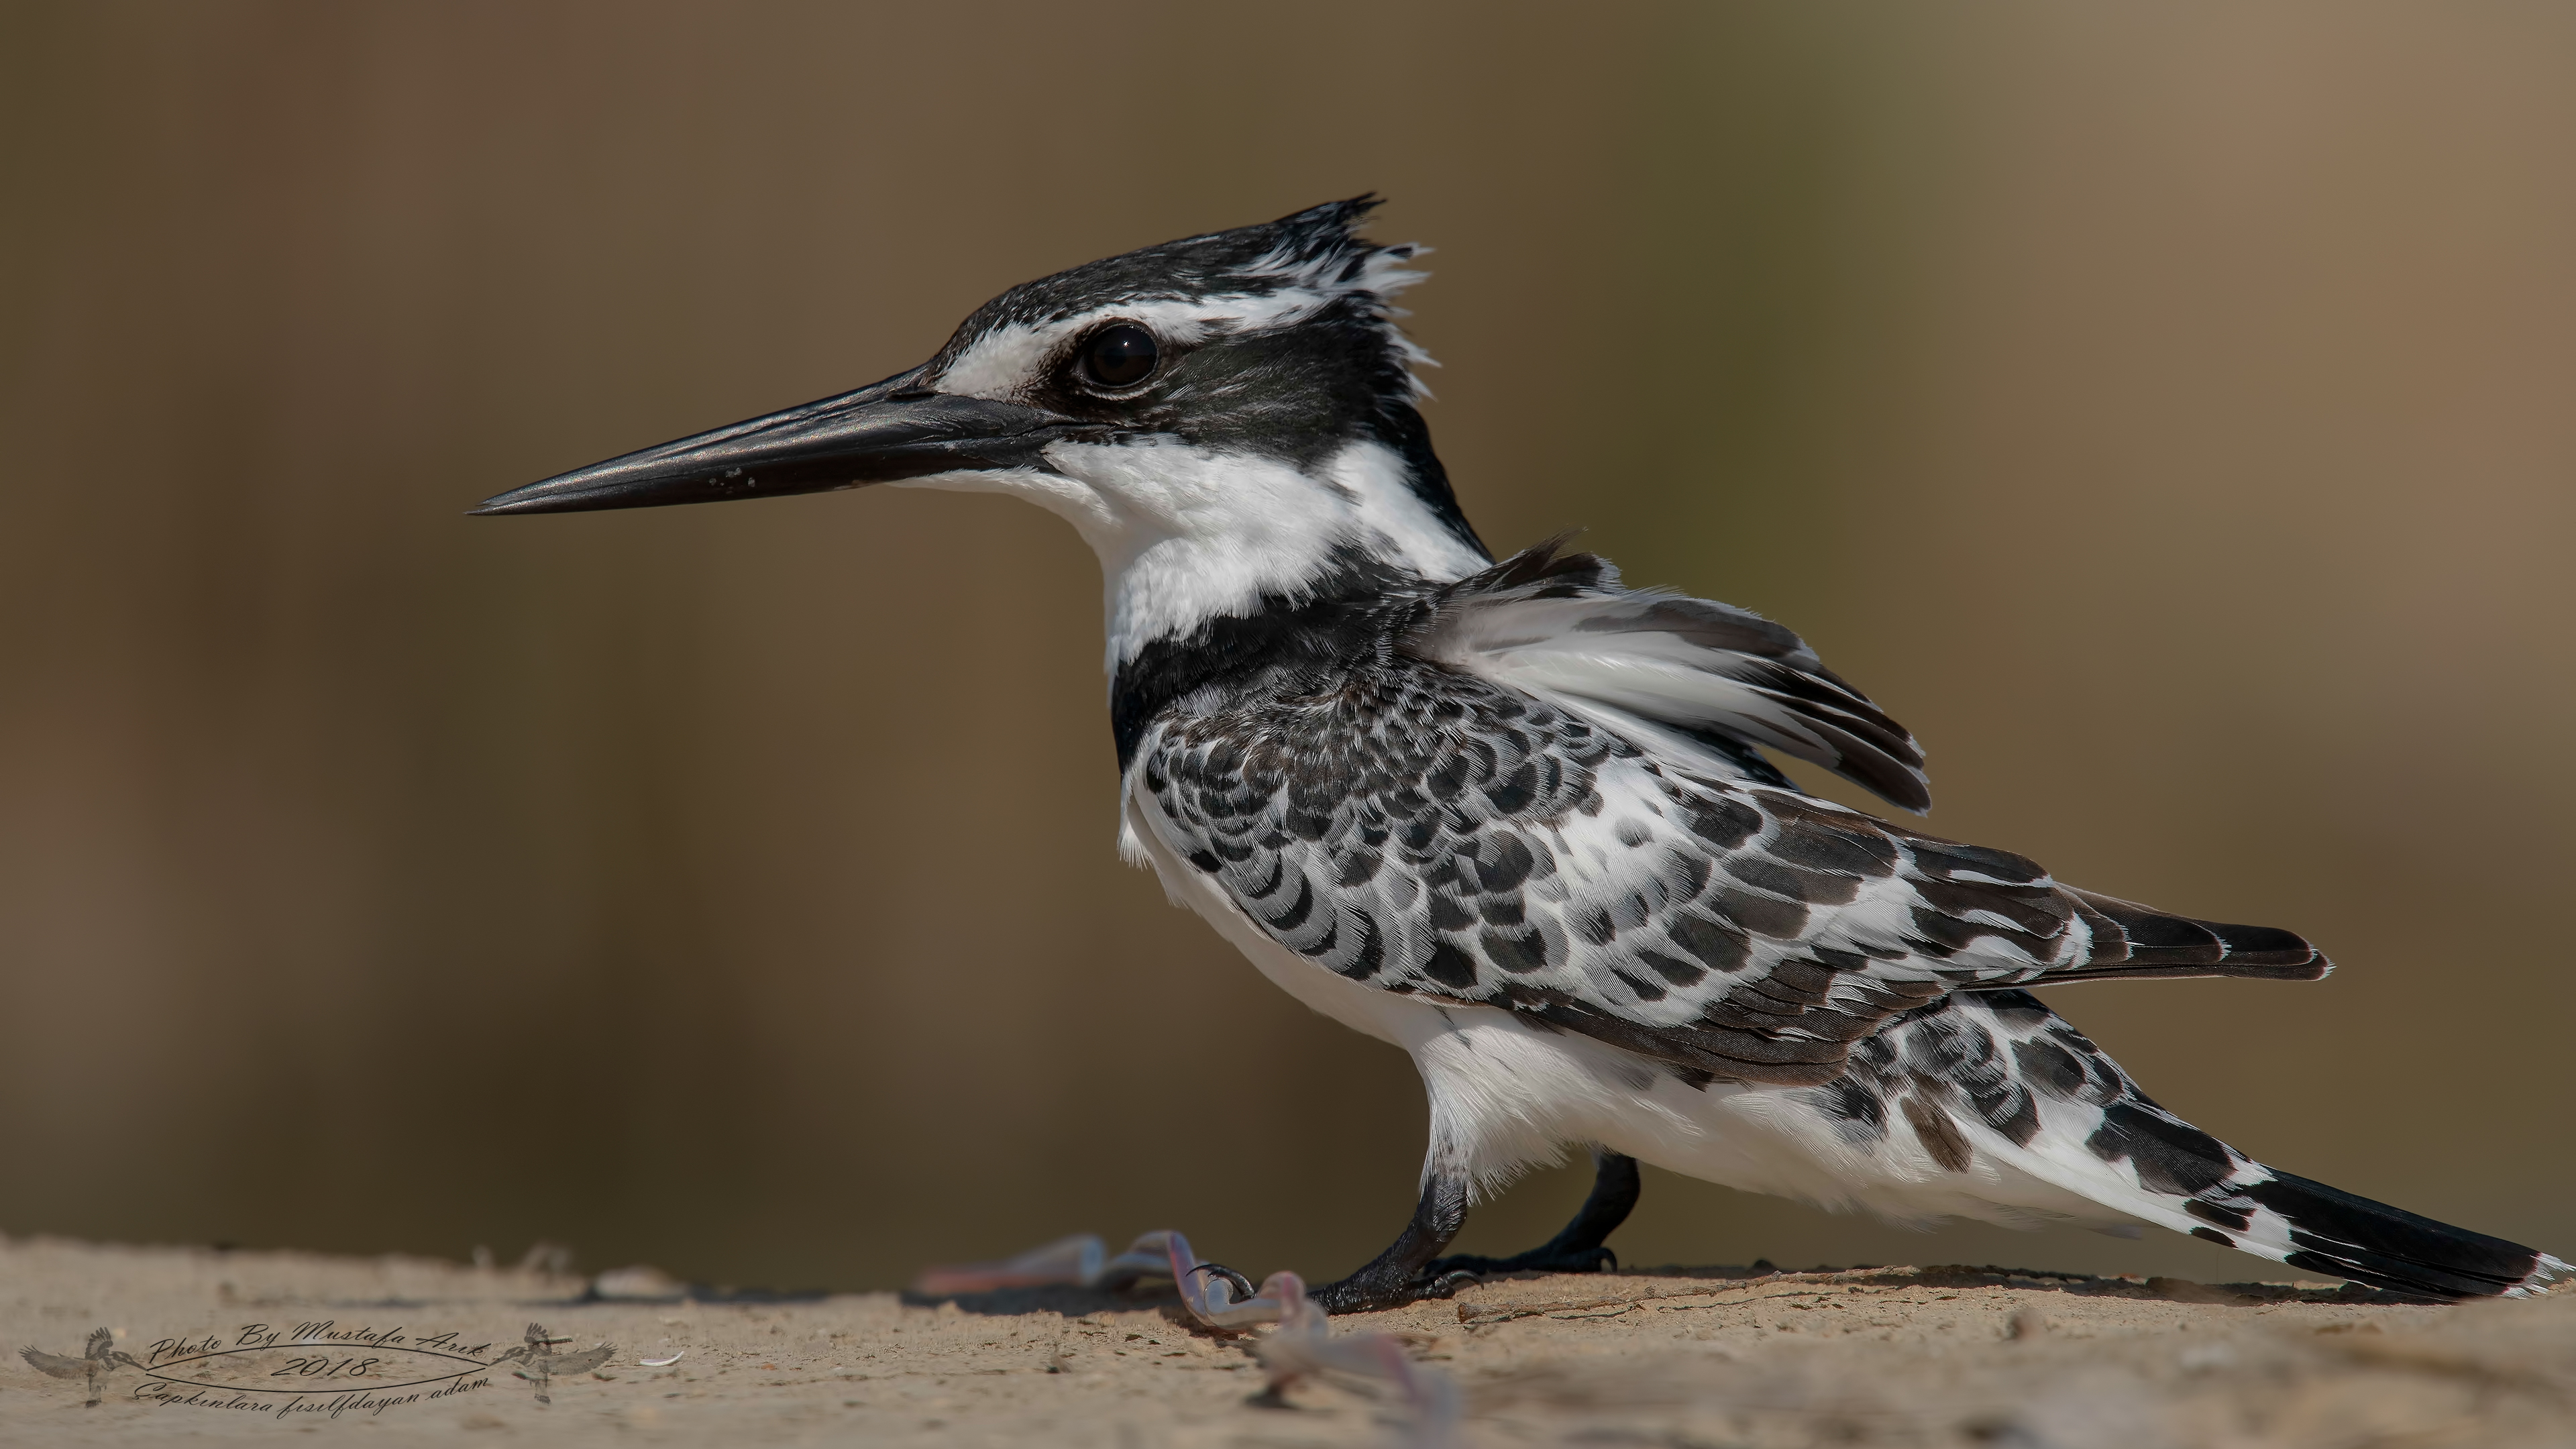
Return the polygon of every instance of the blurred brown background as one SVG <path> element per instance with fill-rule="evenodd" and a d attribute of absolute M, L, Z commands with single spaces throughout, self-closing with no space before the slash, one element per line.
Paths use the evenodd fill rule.
<path fill-rule="evenodd" d="M 2312 933 L 2343 966 L 2318 987 L 2194 981 L 2055 993 L 2165 1103 L 2284 1168 L 2566 1253 L 2576 1242 L 2566 1138 L 2569 904 L 2576 439 L 2576 9 L 2540 4 L 1385 5 L 9 4 L 0 19 L 0 1229 L 101 1238 L 511 1255 L 538 1237 L 717 1281 L 861 1286 L 1078 1231 L 1178 1226 L 1243 1268 L 1338 1273 L 1384 1244 L 1411 1203 L 1423 1105 L 1404 1058 L 1303 1013 L 1115 856 L 1094 562 L 1060 523 L 1001 499 L 883 493 L 547 520 L 465 519 L 506 486 L 898 371 L 1000 287 L 1096 256 L 1379 188 L 1382 236 L 1439 246 L 1413 325 L 1437 357 L 1436 438 L 1487 538 L 1508 549 L 1574 524 L 1631 571 L 1790 620 L 1928 742 L 1942 833 L 2026 851 L 2094 889 Z M 2191 1241 L 1953 1229 L 1929 1238 L 1661 1177 L 1618 1244 L 1632 1261 L 1986 1261 L 2243 1278 L 2260 1265 Z M 1468 1247 L 1510 1250 L 1552 1229 L 1584 1182 L 1546 1173 L 1474 1220 Z"/>

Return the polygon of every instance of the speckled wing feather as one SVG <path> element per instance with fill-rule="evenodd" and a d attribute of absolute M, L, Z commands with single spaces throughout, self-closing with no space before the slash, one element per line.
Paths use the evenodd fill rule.
<path fill-rule="evenodd" d="M 1681 760 L 1718 755 L 1723 774 L 1787 784 L 1752 747 L 1765 747 L 1824 766 L 1911 812 L 1929 809 L 1930 795 L 1923 755 L 1908 731 L 1832 670 L 1789 628 L 1725 603 L 1620 587 L 1616 568 L 1596 555 L 1561 552 L 1561 540 L 1537 546 L 1441 591 L 1436 612 L 1411 643 L 1419 655 L 1552 703 Z"/>
<path fill-rule="evenodd" d="M 1172 709 L 1148 731 L 1138 758 L 1146 824 L 1176 856 L 1210 876 L 1265 933 L 1324 968 L 1389 991 L 1498 1006 L 1624 1047 L 1692 1076 L 1814 1086 L 1840 1074 L 1848 1047 L 1888 1017 L 1957 990 L 2106 974 L 2317 977 L 2327 965 L 2307 942 L 2285 931 L 2195 922 L 2062 887 L 2024 857 L 1933 838 L 1784 789 L 1695 774 L 1553 704 L 1392 648 L 1330 672 L 1307 672 Z"/>

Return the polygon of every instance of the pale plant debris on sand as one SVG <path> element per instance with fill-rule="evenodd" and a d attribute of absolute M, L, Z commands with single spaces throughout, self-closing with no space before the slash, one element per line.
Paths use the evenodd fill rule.
<path fill-rule="evenodd" d="M 2576 1297 L 2437 1308 L 2351 1288 L 2099 1278 L 1970 1266 L 1803 1272 L 1696 1269 L 1500 1279 L 1396 1311 L 1339 1319 L 1330 1341 L 1375 1335 L 1456 1386 L 1461 1449 L 1556 1445 L 1799 1449 L 1813 1445 L 2186 1449 L 2565 1445 L 2576 1408 Z M 1260 1334 L 1202 1328 L 1158 1280 L 1129 1296 L 1056 1286 L 948 1298 L 877 1293 L 785 1300 L 602 1300 L 579 1278 L 406 1259 L 105 1247 L 21 1238 L 0 1243 L 0 1342 L 70 1342 L 102 1323 L 133 1353 L 157 1338 L 312 1318 L 470 1332 L 507 1344 L 533 1319 L 581 1343 L 616 1342 L 665 1365 L 554 1379 L 548 1406 L 506 1374 L 470 1398 L 314 1428 L 378 1443 L 731 1446 L 837 1443 L 1121 1449 L 1273 1449 L 1402 1443 L 1423 1421 L 1398 1395 L 1328 1374 L 1291 1383 L 1281 1410 L 1253 1406 L 1274 1372 L 1256 1356 Z M 82 1385 L 20 1370 L 0 1380 L 0 1442 L 93 1445 L 277 1436 L 276 1420 L 134 1403 L 130 1370 L 89 1410 Z"/>
<path fill-rule="evenodd" d="M 1308 1297 L 1302 1276 L 1290 1271 L 1273 1272 L 1257 1289 L 1228 1270 L 1211 1268 L 1177 1229 L 1145 1232 L 1113 1259 L 1097 1235 L 1075 1234 L 1001 1261 L 933 1266 L 916 1275 L 913 1292 L 942 1298 L 1040 1286 L 1122 1291 L 1156 1276 L 1168 1280 L 1196 1325 L 1223 1332 L 1272 1325 L 1271 1332 L 1251 1346 L 1268 1379 L 1257 1401 L 1267 1407 L 1287 1407 L 1286 1391 L 1305 1382 L 1334 1377 L 1390 1387 L 1411 1412 L 1404 1439 L 1408 1449 L 1443 1449 L 1455 1443 L 1461 1400 L 1447 1375 L 1414 1361 L 1402 1340 L 1367 1331 L 1334 1335 L 1326 1312 Z"/>

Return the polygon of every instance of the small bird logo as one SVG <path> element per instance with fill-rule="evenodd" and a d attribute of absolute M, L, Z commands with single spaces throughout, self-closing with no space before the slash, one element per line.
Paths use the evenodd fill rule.
<path fill-rule="evenodd" d="M 102 1402 L 98 1390 L 101 1377 L 121 1366 L 142 1370 L 147 1367 L 133 1356 L 114 1347 L 114 1332 L 102 1326 L 89 1335 L 84 1356 L 76 1357 L 49 1353 L 30 1346 L 21 1348 L 21 1356 L 29 1365 L 48 1375 L 63 1379 L 86 1378 L 89 1396 L 85 1406 L 94 1407 Z"/>
<path fill-rule="evenodd" d="M 493 1363 L 520 1361 L 524 1366 L 513 1370 L 514 1375 L 532 1383 L 537 1402 L 550 1404 L 549 1387 L 551 1377 L 558 1375 L 570 1376 L 594 1370 L 605 1364 L 615 1351 L 614 1344 L 603 1342 L 584 1352 L 566 1354 L 554 1352 L 555 1345 L 570 1343 L 570 1337 L 553 1335 L 541 1324 L 531 1323 L 526 1327 L 524 1344 L 503 1351 Z"/>

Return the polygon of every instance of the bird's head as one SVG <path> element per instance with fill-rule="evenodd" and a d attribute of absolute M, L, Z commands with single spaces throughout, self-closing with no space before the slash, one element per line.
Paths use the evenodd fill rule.
<path fill-rule="evenodd" d="M 1376 202 L 1366 197 L 1312 208 L 1276 221 L 1145 248 L 1012 288 L 977 309 L 928 362 L 862 389 L 635 452 L 498 495 L 477 512 L 507 514 L 621 508 L 773 496 L 886 484 L 1019 494 L 1069 519 L 1099 554 L 1108 580 L 1112 668 L 1148 643 L 1276 598 L 1309 598 L 1354 571 L 1450 579 L 1483 566 L 1488 556 L 1458 507 L 1416 407 L 1421 353 L 1400 331 L 1390 297 L 1420 275 L 1404 267 L 1418 247 L 1369 243 L 1353 230 Z"/>

